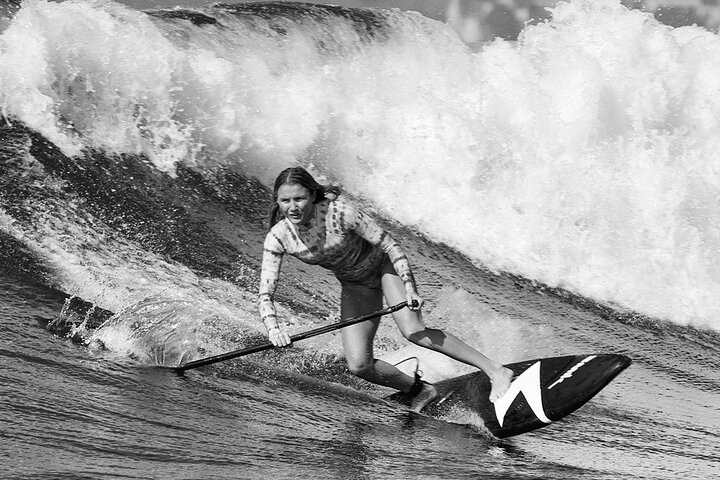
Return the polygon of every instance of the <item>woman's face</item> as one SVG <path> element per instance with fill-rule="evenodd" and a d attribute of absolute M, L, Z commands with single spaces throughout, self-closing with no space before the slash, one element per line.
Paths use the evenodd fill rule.
<path fill-rule="evenodd" d="M 289 184 L 285 183 L 280 186 L 277 193 L 277 201 L 281 213 L 292 223 L 298 225 L 307 223 L 312 219 L 313 211 L 313 204 L 315 197 L 313 192 L 299 184 Z"/>

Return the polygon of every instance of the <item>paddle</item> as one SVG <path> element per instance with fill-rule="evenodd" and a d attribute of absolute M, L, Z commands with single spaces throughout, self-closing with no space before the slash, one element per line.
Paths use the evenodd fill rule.
<path fill-rule="evenodd" d="M 291 336 L 292 343 L 294 342 L 322 334 L 339 329 L 374 318 L 398 311 L 406 306 L 408 302 L 402 302 L 396 305 L 388 307 L 384 309 L 331 324 Z M 266 350 L 274 348 L 273 343 L 267 342 L 267 343 L 247 348 L 192 361 L 185 363 L 175 368 L 175 372 L 180 373 L 190 369 L 196 368 Z"/>

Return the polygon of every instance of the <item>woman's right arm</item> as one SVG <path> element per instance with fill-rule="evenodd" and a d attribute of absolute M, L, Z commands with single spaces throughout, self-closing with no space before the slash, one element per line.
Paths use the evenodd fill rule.
<path fill-rule="evenodd" d="M 276 346 L 288 346 L 291 342 L 288 333 L 284 330 L 280 329 L 274 304 L 274 296 L 277 285 L 281 265 L 283 256 L 283 251 L 282 247 L 272 233 L 268 233 L 264 246 L 261 268 L 259 295 L 259 311 L 261 319 L 267 329 L 269 340 Z"/>

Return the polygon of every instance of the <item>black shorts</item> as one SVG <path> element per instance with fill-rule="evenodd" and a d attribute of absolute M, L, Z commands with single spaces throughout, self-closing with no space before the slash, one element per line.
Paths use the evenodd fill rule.
<path fill-rule="evenodd" d="M 339 273 L 335 273 L 336 278 L 343 284 L 362 286 L 374 290 L 382 290 L 382 275 L 387 271 L 388 267 L 394 272 L 390 259 L 383 251 L 378 249 L 381 255 L 375 255 L 371 258 L 365 258 L 366 264 L 361 272 L 350 275 Z"/>

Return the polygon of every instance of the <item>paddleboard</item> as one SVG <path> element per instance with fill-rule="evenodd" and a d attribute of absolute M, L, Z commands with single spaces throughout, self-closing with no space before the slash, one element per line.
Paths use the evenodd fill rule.
<path fill-rule="evenodd" d="M 487 429 L 497 438 L 504 438 L 528 432 L 540 428 L 565 417 L 579 408 L 591 399 L 632 362 L 628 356 L 613 354 L 596 354 L 566 356 L 536 359 L 505 365 L 514 371 L 514 378 L 507 393 L 493 404 L 489 400 L 491 385 L 487 376 L 480 371 L 434 383 L 439 395 L 422 410 L 422 414 L 434 417 L 441 417 L 457 407 L 473 411 L 481 417 Z M 409 406 L 409 396 L 401 392 L 385 398 Z"/>

